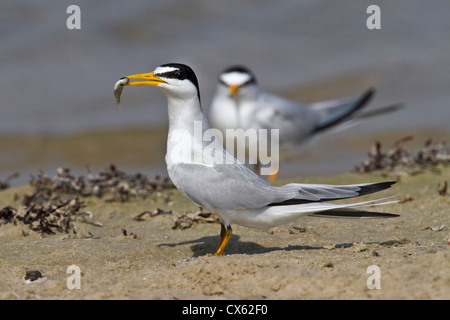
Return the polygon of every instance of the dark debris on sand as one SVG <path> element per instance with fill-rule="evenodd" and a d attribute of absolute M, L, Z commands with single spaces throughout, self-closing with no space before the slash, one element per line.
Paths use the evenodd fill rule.
<path fill-rule="evenodd" d="M 94 196 L 102 198 L 106 195 L 110 197 L 105 199 L 110 202 L 117 201 L 125 202 L 133 198 L 147 198 L 162 190 L 175 188 L 169 178 L 161 179 L 158 175 L 151 180 L 141 173 L 133 174 L 129 174 L 117 169 L 115 165 L 110 165 L 106 170 L 102 171 L 96 176 L 89 172 L 87 178 L 83 176 L 76 177 L 71 174 L 70 169 L 64 168 L 57 169 L 56 176 L 52 179 L 42 172 L 40 172 L 37 178 L 33 177 L 29 184 L 35 188 L 35 196 L 45 195 L 49 193 L 63 194 L 81 196 Z"/>
<path fill-rule="evenodd" d="M 65 200 L 58 197 L 54 197 L 43 204 L 42 205 L 32 204 L 28 206 L 24 205 L 20 210 L 7 206 L 0 210 L 0 218 L 1 224 L 13 223 L 15 225 L 21 224 L 26 225 L 32 230 L 37 232 L 42 235 L 49 234 L 55 234 L 56 231 L 68 233 L 74 231 L 72 222 L 78 217 L 93 215 L 89 212 L 81 210 L 84 206 L 83 202 L 77 199 L 67 199 Z"/>
<path fill-rule="evenodd" d="M 205 212 L 202 210 L 195 212 L 184 212 L 177 216 L 176 220 L 174 222 L 172 229 L 179 229 L 183 230 L 192 227 L 193 224 L 198 223 L 219 223 L 220 221 L 218 217 L 210 212 Z"/>
<path fill-rule="evenodd" d="M 189 211 L 179 213 L 174 220 L 174 223 L 171 228 L 172 230 L 180 229 L 182 230 L 190 228 L 195 224 L 200 223 L 219 223 L 220 221 L 217 215 L 210 212 L 204 212 L 201 208 L 199 211 L 193 212 Z M 173 211 L 166 211 L 159 208 L 152 211 L 145 211 L 141 213 L 137 216 L 132 219 L 138 221 L 143 221 L 147 220 L 146 217 L 151 218 L 162 215 L 173 215 Z"/>
<path fill-rule="evenodd" d="M 398 172 L 406 173 L 410 175 L 421 173 L 428 169 L 434 171 L 439 172 L 438 165 L 446 165 L 450 164 L 450 148 L 445 141 L 436 143 L 432 139 L 428 139 L 422 148 L 415 152 L 408 151 L 404 146 L 404 143 L 412 140 L 413 136 L 408 136 L 397 141 L 386 151 L 382 151 L 382 144 L 377 141 L 370 149 L 368 153 L 369 159 L 365 161 L 354 169 L 359 173 L 379 172 L 386 173 Z"/>
<path fill-rule="evenodd" d="M 133 198 L 145 198 L 153 196 L 161 190 L 175 188 L 168 178 L 162 179 L 157 176 L 151 180 L 139 173 L 130 175 L 117 169 L 113 164 L 96 176 L 89 172 L 87 178 L 83 176 L 76 177 L 71 174 L 70 169 L 57 169 L 56 175 L 53 179 L 41 171 L 36 177 L 32 177 L 29 183 L 33 189 L 32 194 L 25 194 L 22 199 L 22 207 L 18 209 L 8 206 L 0 210 L 0 225 L 10 223 L 28 225 L 31 230 L 38 232 L 42 235 L 60 232 L 67 233 L 71 232 L 76 233 L 72 222 L 79 219 L 97 226 L 103 226 L 100 222 L 94 220 L 92 212 L 83 210 L 85 206 L 84 202 L 78 199 L 82 197 L 93 196 L 103 198 L 107 201 L 128 201 Z"/>
<path fill-rule="evenodd" d="M 172 211 L 165 211 L 159 208 L 156 209 L 152 211 L 149 211 L 147 210 L 141 213 L 137 216 L 133 218 L 133 220 L 138 221 L 142 221 L 147 220 L 143 217 L 147 216 L 151 217 L 149 218 L 155 217 L 159 215 L 172 215 Z"/>

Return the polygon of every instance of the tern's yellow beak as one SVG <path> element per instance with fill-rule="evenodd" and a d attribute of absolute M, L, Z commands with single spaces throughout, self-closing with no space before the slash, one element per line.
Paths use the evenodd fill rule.
<path fill-rule="evenodd" d="M 231 86 L 230 84 L 228 88 L 230 97 L 232 97 L 237 94 L 240 89 L 241 88 L 237 85 L 233 84 Z"/>
<path fill-rule="evenodd" d="M 139 79 L 143 81 L 131 81 L 124 85 L 131 86 L 136 86 L 151 85 L 155 86 L 162 83 L 166 83 L 167 85 L 167 82 L 158 77 L 154 75 L 154 72 L 149 72 L 151 73 L 146 73 L 133 75 L 125 77 L 131 80 L 134 79 Z"/>

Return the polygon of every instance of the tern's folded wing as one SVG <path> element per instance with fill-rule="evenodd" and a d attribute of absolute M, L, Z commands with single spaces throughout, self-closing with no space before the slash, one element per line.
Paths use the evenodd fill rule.
<path fill-rule="evenodd" d="M 222 164 L 210 166 L 200 164 L 180 163 L 173 166 L 169 171 L 170 177 L 179 190 L 195 203 L 210 210 L 235 210 L 260 208 L 268 206 L 282 206 L 341 199 L 355 197 L 380 191 L 389 188 L 394 182 L 385 182 L 369 184 L 351 185 L 297 184 L 293 183 L 279 187 L 271 185 L 243 165 L 239 164 Z"/>
<path fill-rule="evenodd" d="M 193 202 L 210 210 L 233 210 L 263 207 L 273 202 L 280 202 L 294 197 L 299 194 L 294 188 L 290 189 L 281 189 L 269 184 L 243 165 L 239 164 L 217 164 L 213 166 L 209 166 L 201 164 L 183 163 L 179 163 L 169 168 L 169 175 L 176 187 Z"/>

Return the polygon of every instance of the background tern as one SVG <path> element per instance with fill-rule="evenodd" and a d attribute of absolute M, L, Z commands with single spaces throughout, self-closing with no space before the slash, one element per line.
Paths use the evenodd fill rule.
<path fill-rule="evenodd" d="M 368 105 L 375 92 L 373 88 L 356 97 L 333 100 L 304 105 L 264 91 L 258 85 L 255 75 L 246 67 L 237 65 L 225 69 L 219 76 L 215 94 L 212 101 L 209 112 L 209 118 L 211 125 L 221 131 L 225 138 L 227 129 L 241 129 L 245 131 L 249 129 L 279 129 L 279 144 L 283 153 L 299 150 L 305 143 L 338 126 L 349 123 L 361 109 Z M 401 105 L 397 104 L 378 109 L 364 114 L 358 114 L 359 118 L 364 118 L 397 110 Z M 264 146 L 270 144 L 270 135 L 258 136 L 259 147 L 265 138 Z M 278 166 L 275 172 L 271 172 L 268 179 L 271 183 L 275 180 L 278 172 Z M 259 159 L 251 159 L 256 165 L 255 172 L 259 173 L 261 164 Z M 235 144 L 245 143 L 245 140 L 236 140 Z M 247 152 L 246 159 L 252 156 Z M 235 150 L 227 150 L 233 153 Z M 245 159 L 240 159 L 244 163 Z"/>

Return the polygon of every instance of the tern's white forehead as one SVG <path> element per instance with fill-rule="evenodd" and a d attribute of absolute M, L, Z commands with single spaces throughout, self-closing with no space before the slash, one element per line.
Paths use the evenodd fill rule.
<path fill-rule="evenodd" d="M 250 81 L 252 77 L 249 73 L 237 72 L 227 72 L 229 73 L 224 73 L 220 75 L 220 80 L 226 84 L 231 85 L 236 85 L 240 86 Z"/>
<path fill-rule="evenodd" d="M 171 66 L 158 66 L 154 71 L 155 74 L 161 74 L 178 70 L 178 68 Z"/>

